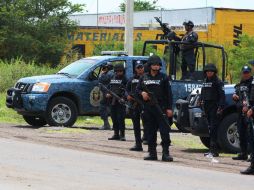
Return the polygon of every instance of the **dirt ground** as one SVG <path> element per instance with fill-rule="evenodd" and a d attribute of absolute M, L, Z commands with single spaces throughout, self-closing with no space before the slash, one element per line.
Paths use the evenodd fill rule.
<path fill-rule="evenodd" d="M 126 132 L 126 142 L 118 141 L 109 141 L 106 139 L 112 135 L 113 131 L 104 131 L 98 130 L 98 127 L 92 127 L 90 126 L 82 128 L 68 128 L 46 127 L 36 128 L 31 126 L 7 124 L 2 123 L 0 126 L 0 137 L 42 144 L 79 150 L 93 152 L 98 152 L 102 154 L 117 155 L 124 157 L 128 157 L 141 160 L 146 153 L 147 145 L 143 146 L 145 152 L 133 152 L 128 149 L 134 145 L 134 138 L 133 131 L 129 127 Z M 216 158 L 220 163 L 212 163 L 210 159 L 203 156 L 207 149 L 200 145 L 199 139 L 190 134 L 180 133 L 176 131 L 171 132 L 172 145 L 170 151 L 174 158 L 174 163 L 164 163 L 169 164 L 180 165 L 198 168 L 202 168 L 233 173 L 239 173 L 240 170 L 246 168 L 249 164 L 248 162 L 238 161 L 232 161 L 231 156 L 223 154 L 220 158 Z M 158 147 L 159 160 L 161 157 L 161 147 L 159 145 Z M 160 142 L 159 137 L 157 142 Z"/>

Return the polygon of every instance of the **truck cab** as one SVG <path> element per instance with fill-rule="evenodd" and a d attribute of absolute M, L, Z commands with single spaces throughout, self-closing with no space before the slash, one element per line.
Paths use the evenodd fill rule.
<path fill-rule="evenodd" d="M 22 115 L 26 122 L 31 125 L 38 126 L 42 126 L 48 124 L 52 126 L 72 126 L 75 122 L 78 116 L 87 115 L 99 115 L 99 103 L 102 97 L 102 94 L 98 85 L 98 78 L 102 70 L 102 66 L 109 62 L 113 65 L 120 63 L 124 65 L 127 78 L 133 77 L 134 64 L 139 60 L 146 62 L 149 57 L 143 56 L 127 56 L 126 53 L 120 52 L 103 52 L 103 56 L 94 56 L 81 59 L 72 63 L 55 74 L 49 75 L 28 77 L 19 79 L 13 88 L 11 88 L 7 91 L 6 106 L 15 110 Z M 164 65 L 161 70 L 165 72 L 166 67 Z"/>

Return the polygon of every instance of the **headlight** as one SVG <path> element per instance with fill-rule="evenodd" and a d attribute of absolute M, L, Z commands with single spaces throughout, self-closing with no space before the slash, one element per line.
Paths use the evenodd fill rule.
<path fill-rule="evenodd" d="M 40 82 L 35 84 L 34 83 L 32 90 L 32 92 L 48 92 L 50 85 L 51 84 L 47 83 Z"/>

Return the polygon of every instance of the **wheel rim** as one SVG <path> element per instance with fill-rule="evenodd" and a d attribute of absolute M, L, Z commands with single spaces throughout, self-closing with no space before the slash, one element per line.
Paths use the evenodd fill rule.
<path fill-rule="evenodd" d="M 239 135 L 237 130 L 237 126 L 236 122 L 232 124 L 231 124 L 228 129 L 227 132 L 227 137 L 228 141 L 233 147 L 237 148 L 241 147 L 238 145 L 240 144 L 239 139 Z"/>
<path fill-rule="evenodd" d="M 52 118 L 55 122 L 59 124 L 63 124 L 69 121 L 71 117 L 71 110 L 69 106 L 65 104 L 61 103 L 62 104 L 58 104 L 53 107 L 51 113 Z"/>

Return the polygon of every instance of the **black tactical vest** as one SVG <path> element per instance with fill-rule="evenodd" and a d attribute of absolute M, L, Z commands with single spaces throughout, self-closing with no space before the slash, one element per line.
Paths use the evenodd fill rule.
<path fill-rule="evenodd" d="M 123 78 L 119 79 L 118 79 L 114 76 L 110 81 L 110 90 L 117 94 L 117 95 L 122 96 L 124 94 L 125 90 L 124 91 L 125 85 L 124 87 L 123 81 L 124 79 Z"/>
<path fill-rule="evenodd" d="M 251 77 L 250 79 L 243 81 L 242 81 L 238 84 L 235 86 L 237 96 L 238 95 L 240 99 L 240 101 L 242 101 L 244 97 L 243 96 L 244 92 L 246 92 L 249 98 L 251 93 L 252 80 L 253 80 Z"/>
<path fill-rule="evenodd" d="M 204 82 L 202 86 L 202 91 L 203 97 L 202 97 L 204 101 L 216 101 L 218 99 L 216 91 L 217 91 L 214 82 Z"/>
<path fill-rule="evenodd" d="M 222 82 L 216 77 L 218 76 L 214 76 L 214 77 L 210 79 L 206 78 L 202 86 L 201 94 L 202 96 L 202 100 L 207 101 L 220 101 L 220 91 L 225 89 L 222 88 L 224 88 L 223 85 L 219 84 Z"/>
<path fill-rule="evenodd" d="M 165 93 L 164 93 L 162 89 L 163 89 L 161 85 L 162 85 L 162 81 L 164 80 L 164 75 L 160 73 L 155 77 L 151 77 L 150 75 L 146 74 L 144 76 L 144 81 L 143 81 L 145 86 L 146 86 L 149 92 L 153 93 L 155 97 L 156 97 L 159 102 L 163 101 L 165 97 L 164 96 Z"/>
<path fill-rule="evenodd" d="M 137 78 L 133 78 L 131 82 L 131 93 L 134 94 L 135 94 L 137 85 L 139 81 L 139 79 Z"/>

